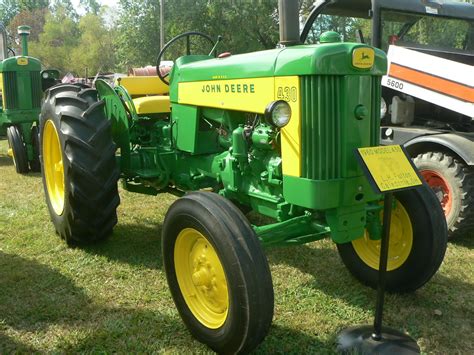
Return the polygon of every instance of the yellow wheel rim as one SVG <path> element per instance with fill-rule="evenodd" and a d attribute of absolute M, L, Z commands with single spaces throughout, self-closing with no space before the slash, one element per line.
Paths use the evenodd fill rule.
<path fill-rule="evenodd" d="M 14 165 L 15 166 L 16 166 L 16 162 L 14 153 L 13 148 L 8 148 L 7 155 L 11 157 L 13 161 Z"/>
<path fill-rule="evenodd" d="M 175 245 L 174 253 L 175 269 L 178 282 L 181 292 L 187 305 L 195 317 L 206 327 L 212 329 L 217 329 L 223 325 L 227 317 L 229 306 L 228 290 L 226 277 L 220 260 L 215 250 L 206 237 L 198 231 L 192 228 L 186 228 L 179 233 Z"/>
<path fill-rule="evenodd" d="M 402 266 L 406 261 L 411 251 L 413 242 L 413 231 L 411 222 L 408 213 L 398 200 L 396 205 L 392 210 L 390 236 L 389 251 L 387 267 L 388 272 L 394 270 Z M 363 262 L 373 269 L 378 270 L 379 268 L 380 248 L 381 244 L 380 240 L 370 240 L 367 230 L 362 238 L 352 241 L 354 249 Z"/>
<path fill-rule="evenodd" d="M 43 141 L 42 145 L 43 151 L 43 155 L 44 171 L 48 196 L 55 213 L 58 215 L 62 215 L 64 208 L 64 184 L 64 172 L 61 148 L 58 134 L 56 128 L 51 120 L 48 120 L 45 124 L 43 131 Z"/>

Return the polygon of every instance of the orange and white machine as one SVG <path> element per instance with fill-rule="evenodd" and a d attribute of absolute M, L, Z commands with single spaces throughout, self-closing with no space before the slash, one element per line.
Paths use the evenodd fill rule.
<path fill-rule="evenodd" d="M 384 76 L 381 85 L 399 92 L 434 104 L 470 117 L 474 118 L 474 67 L 470 65 L 394 45 L 390 45 L 388 52 L 388 75 Z M 398 117 L 393 115 L 394 108 L 392 106 L 392 119 L 394 124 L 398 123 Z M 402 117 L 402 124 L 404 118 L 409 121 L 413 118 L 409 114 L 409 117 Z M 399 114 L 404 116 L 403 112 Z"/>

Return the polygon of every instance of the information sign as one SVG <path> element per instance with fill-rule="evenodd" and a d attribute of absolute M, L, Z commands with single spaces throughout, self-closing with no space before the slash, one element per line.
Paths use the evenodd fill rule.
<path fill-rule="evenodd" d="M 377 192 L 382 193 L 415 187 L 423 184 L 421 179 L 411 160 L 401 146 L 397 145 L 391 145 L 389 146 L 382 146 L 361 148 L 357 149 L 357 154 L 363 163 L 362 167 L 366 170 L 366 174 Z"/>

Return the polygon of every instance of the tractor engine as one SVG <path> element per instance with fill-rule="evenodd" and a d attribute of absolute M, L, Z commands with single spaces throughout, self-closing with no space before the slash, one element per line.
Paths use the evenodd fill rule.
<path fill-rule="evenodd" d="M 255 53 L 238 55 L 215 59 L 201 56 L 186 56 L 177 60 L 173 69 L 170 90 L 170 98 L 173 108 L 171 123 L 175 147 L 198 165 L 204 155 L 213 156 L 211 167 L 197 168 L 197 175 L 186 181 L 178 179 L 173 183 L 185 190 L 197 188 L 191 182 L 209 183 L 208 177 L 224 186 L 220 193 L 232 200 L 251 206 L 253 210 L 281 221 L 303 214 L 305 210 L 323 211 L 334 240 L 344 243 L 360 236 L 366 225 L 366 203 L 377 199 L 354 158 L 354 150 L 358 147 L 377 145 L 380 116 L 380 79 L 386 69 L 385 56 L 382 52 L 364 45 L 342 42 L 338 33 L 330 32 L 321 36 L 321 44 L 309 46 L 295 46 Z"/>

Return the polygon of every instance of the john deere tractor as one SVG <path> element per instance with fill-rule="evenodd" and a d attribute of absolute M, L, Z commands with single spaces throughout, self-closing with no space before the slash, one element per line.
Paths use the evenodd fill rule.
<path fill-rule="evenodd" d="M 60 73 L 56 70 L 49 70 L 41 71 L 41 64 L 39 60 L 28 56 L 27 37 L 31 31 L 29 26 L 19 26 L 18 33 L 21 38 L 22 50 L 22 56 L 16 56 L 13 50 L 8 47 L 6 31 L 0 23 L 0 136 L 7 136 L 9 147 L 9 153 L 13 158 L 17 173 L 26 173 L 30 171 L 39 171 L 40 167 L 39 158 L 38 123 L 43 92 L 46 88 L 55 85 Z"/>
<path fill-rule="evenodd" d="M 354 149 L 379 145 L 381 80 L 387 69 L 386 55 L 381 51 L 364 44 L 344 43 L 336 32 L 321 33 L 319 45 L 300 45 L 296 2 L 280 1 L 281 45 L 277 49 L 245 54 L 214 56 L 216 46 L 208 35 L 194 32 L 179 35 L 162 48 L 157 62 L 166 57 L 169 48 L 182 40 L 189 45 L 196 36 L 209 43 L 210 54 L 192 54 L 188 46 L 185 55 L 177 58 L 168 76 L 157 70 L 158 77 L 124 77 L 115 88 L 104 81 L 97 81 L 95 89 L 71 85 L 54 86 L 46 92 L 40 119 L 40 150 L 46 201 L 57 233 L 69 244 L 82 244 L 104 240 L 117 222 L 116 210 L 119 203 L 117 182 L 120 178 L 124 190 L 151 195 L 170 193 L 180 196 L 169 208 L 162 229 L 162 256 L 171 293 L 182 319 L 195 337 L 218 352 L 241 353 L 254 349 L 265 337 L 272 321 L 274 300 L 271 275 L 263 247 L 299 245 L 328 237 L 334 241 L 346 267 L 362 283 L 375 287 L 377 276 L 383 203 L 380 195 L 374 192 L 355 159 Z M 387 281 L 389 291 L 408 292 L 420 288 L 434 275 L 443 260 L 447 239 L 446 223 L 438 200 L 429 188 L 424 185 L 416 189 L 397 192 L 393 209 Z M 251 224 L 244 213 L 250 210 L 269 218 L 258 226 Z"/>

